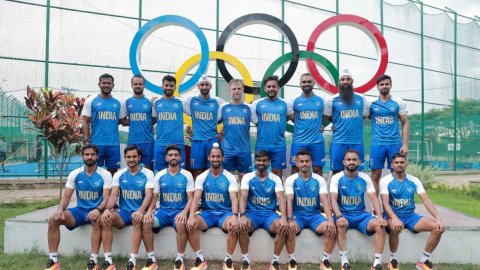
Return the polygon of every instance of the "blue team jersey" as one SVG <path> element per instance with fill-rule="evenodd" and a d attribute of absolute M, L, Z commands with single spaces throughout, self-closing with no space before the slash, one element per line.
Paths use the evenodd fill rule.
<path fill-rule="evenodd" d="M 119 145 L 119 132 L 118 130 L 119 120 L 126 117 L 126 113 L 118 100 L 112 97 L 106 98 L 99 95 L 95 95 L 87 98 L 82 109 L 82 116 L 90 117 L 91 125 L 91 143 L 104 146 L 115 146 Z"/>
<path fill-rule="evenodd" d="M 281 179 L 275 174 L 269 172 L 267 176 L 263 181 L 257 176 L 256 172 L 251 172 L 243 176 L 241 186 L 241 190 L 248 190 L 248 195 L 246 209 L 248 211 L 274 211 L 275 213 L 277 203 L 276 192 L 284 192 Z"/>
<path fill-rule="evenodd" d="M 192 140 L 199 141 L 205 141 L 217 137 L 217 124 L 221 117 L 221 113 L 220 106 L 226 102 L 217 97 L 211 97 L 204 99 L 199 96 L 191 97 L 186 99 L 187 107 L 186 113 L 191 116 L 192 120 L 193 134 Z"/>
<path fill-rule="evenodd" d="M 353 215 L 359 214 L 365 212 L 365 203 L 364 198 L 365 192 L 370 193 L 376 193 L 372 182 L 369 176 L 361 172 L 358 172 L 354 179 L 350 179 L 344 172 L 340 172 L 332 176 L 330 187 L 330 193 L 337 193 L 338 195 L 337 201 L 341 212 L 346 214 Z"/>
<path fill-rule="evenodd" d="M 285 182 L 285 191 L 286 195 L 293 195 L 293 201 L 292 205 L 293 209 L 293 212 L 312 213 L 320 213 L 321 206 L 320 197 L 319 195 L 328 195 L 328 192 L 326 182 L 324 178 L 317 174 L 311 174 L 310 178 L 306 180 L 301 177 L 299 173 L 296 173 L 287 178 Z"/>
<path fill-rule="evenodd" d="M 75 189 L 77 201 L 77 206 L 84 209 L 93 209 L 99 206 L 103 199 L 103 189 L 110 189 L 112 184 L 112 178 L 111 174 L 107 170 L 100 167 L 97 167 L 95 171 L 92 175 L 88 175 L 83 166 L 79 168 L 74 170 L 69 174 L 66 186 L 67 189 Z"/>
<path fill-rule="evenodd" d="M 156 128 L 157 132 L 156 143 L 160 146 L 166 146 L 170 144 L 184 144 L 184 136 L 183 131 L 184 123 L 183 118 L 184 106 L 181 100 L 174 98 L 170 99 L 166 99 L 162 97 L 162 98 L 156 100 L 152 109 L 153 117 L 157 118 Z"/>
<path fill-rule="evenodd" d="M 291 104 L 286 102 L 280 98 L 271 101 L 266 97 L 255 101 L 252 105 L 257 115 L 258 120 L 256 148 L 271 147 L 285 147 L 286 144 L 284 136 L 286 128 L 287 116 L 293 112 Z"/>
<path fill-rule="evenodd" d="M 405 178 L 401 181 L 395 178 L 392 173 L 380 179 L 380 195 L 389 195 L 389 203 L 394 213 L 398 216 L 407 215 L 415 212 L 415 208 L 414 197 L 415 193 L 420 194 L 425 193 L 425 190 L 420 180 L 416 177 L 407 174 Z"/>
<path fill-rule="evenodd" d="M 129 121 L 128 145 L 147 143 L 150 143 L 154 141 L 153 137 L 152 114 L 152 108 L 151 101 L 144 96 L 140 98 L 133 96 L 125 100 L 125 108 Z"/>
<path fill-rule="evenodd" d="M 222 120 L 224 127 L 224 133 L 222 141 L 222 149 L 225 151 L 237 153 L 251 153 L 250 142 L 250 122 L 255 123 L 257 118 L 255 113 L 252 113 L 254 108 L 249 105 L 244 103 L 237 105 L 229 103 L 222 106 L 221 109 Z"/>
<path fill-rule="evenodd" d="M 201 204 L 203 209 L 207 210 L 222 211 L 231 211 L 232 205 L 229 192 L 238 192 L 238 184 L 236 178 L 232 174 L 225 170 L 217 177 L 214 177 L 210 172 L 210 170 L 206 170 L 196 178 L 195 183 L 195 190 L 202 190 Z"/>
<path fill-rule="evenodd" d="M 401 144 L 401 139 L 399 129 L 399 116 L 407 113 L 405 104 L 401 98 L 391 97 L 387 102 L 383 102 L 379 97 L 370 104 L 370 111 L 372 130 L 372 144 L 379 145 Z"/>
<path fill-rule="evenodd" d="M 323 99 L 315 94 L 309 98 L 308 98 L 302 94 L 298 97 L 294 99 L 293 104 L 293 108 L 295 115 L 295 121 L 293 137 L 293 142 L 300 144 L 304 144 L 319 143 L 325 141 L 321 132 L 323 112 L 324 108 L 324 103 Z"/>
<path fill-rule="evenodd" d="M 183 210 L 186 206 L 188 201 L 187 192 L 194 192 L 194 181 L 191 173 L 183 169 L 182 169 L 174 175 L 172 175 L 168 172 L 168 168 L 166 168 L 157 173 L 155 177 L 155 183 L 154 194 L 160 194 L 160 209 L 177 210 Z"/>
<path fill-rule="evenodd" d="M 142 204 L 145 197 L 145 190 L 149 188 L 153 189 L 154 186 L 153 177 L 154 179 L 153 172 L 145 168 L 141 168 L 137 173 L 133 174 L 127 169 L 129 168 L 124 168 L 114 174 L 112 183 L 112 187 L 119 187 L 119 204 L 120 208 L 129 211 L 135 211 L 139 209 Z"/>
<path fill-rule="evenodd" d="M 367 117 L 369 114 L 369 105 L 363 95 L 355 93 L 352 104 L 345 104 L 344 100 L 337 94 L 327 101 L 325 105 L 324 114 L 327 116 L 331 116 L 334 129 L 333 134 L 332 143 L 343 144 L 363 144 L 363 116 Z"/>

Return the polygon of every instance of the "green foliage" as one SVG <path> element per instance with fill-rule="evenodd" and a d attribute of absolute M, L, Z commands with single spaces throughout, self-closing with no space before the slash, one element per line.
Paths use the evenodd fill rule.
<path fill-rule="evenodd" d="M 438 170 L 439 169 L 434 167 L 428 166 L 424 166 L 422 169 L 422 166 L 418 164 L 414 163 L 410 163 L 407 167 L 407 173 L 417 177 L 422 183 L 425 187 L 429 187 L 435 180 L 436 175 L 435 174 Z"/>

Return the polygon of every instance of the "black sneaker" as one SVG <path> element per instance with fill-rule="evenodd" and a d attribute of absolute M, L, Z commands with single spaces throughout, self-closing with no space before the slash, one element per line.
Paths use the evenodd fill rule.
<path fill-rule="evenodd" d="M 182 260 L 177 259 L 174 264 L 174 270 L 183 270 L 184 268 L 184 264 Z"/>
<path fill-rule="evenodd" d="M 97 265 L 93 260 L 89 260 L 87 263 L 87 270 L 92 270 L 97 269 Z"/>
<path fill-rule="evenodd" d="M 291 259 L 288 264 L 288 269 L 291 270 L 296 270 L 297 268 L 297 264 L 296 260 L 292 259 Z"/>
<path fill-rule="evenodd" d="M 330 260 L 325 260 L 321 262 L 320 267 L 321 270 L 332 270 L 332 266 L 330 262 L 328 261 Z"/>
<path fill-rule="evenodd" d="M 417 262 L 416 267 L 416 269 L 423 270 L 429 270 L 433 268 L 433 263 L 428 260 L 426 260 L 426 261 L 422 263 L 423 262 Z"/>
<path fill-rule="evenodd" d="M 382 270 L 382 268 L 381 264 L 378 264 L 374 266 L 372 264 L 371 269 L 372 270 Z"/>
<path fill-rule="evenodd" d="M 340 270 L 351 270 L 351 268 L 349 264 L 350 263 L 344 263 L 341 268 Z"/>
<path fill-rule="evenodd" d="M 398 270 L 399 268 L 399 264 L 397 260 L 396 259 L 392 259 L 387 266 L 387 269 L 390 270 Z"/>
<path fill-rule="evenodd" d="M 150 269 L 154 270 L 158 269 L 157 263 L 155 262 L 150 258 L 149 258 L 146 263 L 145 267 L 142 269 L 147 269 L 151 270 Z"/>
<path fill-rule="evenodd" d="M 278 261 L 274 261 L 274 262 L 270 264 L 270 268 L 268 269 L 273 270 L 278 270 L 280 269 L 279 264 L 279 262 Z"/>
<path fill-rule="evenodd" d="M 203 270 L 207 268 L 207 264 L 206 260 L 203 260 L 203 261 L 198 257 L 197 256 L 194 266 L 199 270 Z"/>
<path fill-rule="evenodd" d="M 47 263 L 46 269 L 44 270 L 56 270 L 60 269 L 60 263 L 58 260 L 56 264 L 52 259 L 49 259 L 49 261 Z"/>
<path fill-rule="evenodd" d="M 108 261 L 104 261 L 103 265 L 102 263 L 102 268 L 100 269 L 105 270 L 111 270 L 116 269 L 115 266 L 115 264 L 114 263 L 110 264 Z"/>
<path fill-rule="evenodd" d="M 241 270 L 250 270 L 250 264 L 247 260 L 243 260 L 241 268 Z"/>
<path fill-rule="evenodd" d="M 229 270 L 233 269 L 233 262 L 231 258 L 228 258 L 228 259 L 224 261 L 223 268 L 225 270 Z"/>
<path fill-rule="evenodd" d="M 135 267 L 134 263 L 132 261 L 128 261 L 126 267 L 127 270 L 133 270 Z"/>

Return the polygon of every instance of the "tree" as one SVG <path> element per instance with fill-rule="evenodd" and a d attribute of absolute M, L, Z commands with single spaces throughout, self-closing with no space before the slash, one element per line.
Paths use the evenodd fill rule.
<path fill-rule="evenodd" d="M 45 139 L 50 142 L 53 151 L 51 151 L 55 159 L 55 167 L 60 177 L 61 184 L 63 182 L 63 176 L 72 157 L 80 152 L 83 137 L 81 127 L 81 113 L 85 99 L 76 97 L 72 94 L 66 93 L 59 91 L 54 92 L 47 88 L 36 91 L 27 86 L 27 95 L 25 98 L 26 107 L 31 111 L 28 116 L 31 121 Z M 60 198 L 62 191 L 62 186 L 60 189 Z"/>

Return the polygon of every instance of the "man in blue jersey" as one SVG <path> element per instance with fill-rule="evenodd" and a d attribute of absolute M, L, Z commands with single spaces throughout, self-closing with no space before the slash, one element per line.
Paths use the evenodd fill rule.
<path fill-rule="evenodd" d="M 251 121 L 254 125 L 257 121 L 257 117 L 251 105 L 243 102 L 244 85 L 242 81 L 237 79 L 233 79 L 229 82 L 229 86 L 231 97 L 231 102 L 222 106 L 221 111 L 224 132 L 221 146 L 225 153 L 223 167 L 230 172 L 238 171 L 238 177 L 240 182 L 245 173 L 252 172 L 251 163 L 250 126 Z"/>
<path fill-rule="evenodd" d="M 322 97 L 318 96 L 313 93 L 314 79 L 310 73 L 304 73 L 300 78 L 300 87 L 303 94 L 293 100 L 294 118 L 295 123 L 291 151 L 290 161 L 292 168 L 291 173 L 294 174 L 299 172 L 295 159 L 299 150 L 308 150 L 311 154 L 313 165 L 313 172 L 321 176 L 324 174 L 322 170 L 325 162 L 325 150 L 324 143 L 322 121 L 324 105 L 324 101 Z"/>
<path fill-rule="evenodd" d="M 416 269 L 421 270 L 431 270 L 433 267 L 429 257 L 440 241 L 442 234 L 445 230 L 444 224 L 435 206 L 429 198 L 422 184 L 418 178 L 412 175 L 406 174 L 407 163 L 406 154 L 401 153 L 393 154 L 392 161 L 393 172 L 380 180 L 380 191 L 382 199 L 385 217 L 387 218 L 389 236 L 390 260 L 388 267 L 389 270 L 400 269 L 396 255 L 399 243 L 399 234 L 405 228 L 415 233 L 426 231 L 430 232 L 428 239 L 416 265 Z M 428 212 L 434 217 L 432 218 L 415 213 L 415 207 L 414 198 L 415 192 L 419 196 Z"/>
<path fill-rule="evenodd" d="M 211 81 L 207 75 L 203 75 L 197 85 L 201 95 L 185 98 L 186 108 L 186 112 L 192 119 L 193 135 L 190 156 L 190 166 L 193 170 L 193 175 L 195 179 L 201 173 L 206 170 L 209 166 L 207 154 L 213 143 L 219 143 L 217 129 L 217 124 L 221 117 L 221 105 L 225 103 L 225 101 L 218 97 L 214 97 L 210 96 L 210 91 L 212 87 Z"/>
<path fill-rule="evenodd" d="M 282 170 L 286 168 L 286 144 L 284 135 L 286 127 L 287 117 L 294 113 L 290 103 L 285 101 L 277 96 L 279 89 L 279 85 L 278 76 L 269 76 L 263 80 L 265 91 L 267 96 L 254 102 L 253 106 L 256 112 L 258 120 L 257 129 L 257 140 L 256 142 L 255 151 L 264 150 L 268 153 L 272 168 L 272 172 L 282 178 Z"/>
<path fill-rule="evenodd" d="M 144 78 L 140 75 L 134 75 L 131 80 L 131 85 L 134 93 L 132 97 L 129 98 L 122 104 L 127 114 L 128 118 L 122 119 L 122 125 L 129 126 L 128 141 L 128 145 L 137 145 L 141 150 L 142 154 L 140 163 L 142 163 L 147 169 L 152 170 L 154 147 L 154 145 L 152 115 L 152 105 L 150 100 L 144 96 Z"/>
<path fill-rule="evenodd" d="M 105 166 L 113 175 L 120 166 L 120 147 L 118 126 L 121 119 L 126 118 L 126 113 L 121 105 L 120 101 L 116 99 L 111 95 L 114 85 L 114 78 L 109 74 L 104 74 L 99 77 L 99 87 L 101 91 L 99 95 L 93 95 L 87 98 L 82 109 L 82 130 L 84 143 L 89 142 L 96 145 L 99 151 L 98 162 L 98 166 Z"/>
<path fill-rule="evenodd" d="M 195 265 L 191 270 L 203 270 L 207 268 L 207 262 L 200 248 L 200 238 L 199 231 L 205 231 L 214 226 L 221 228 L 227 235 L 227 253 L 224 261 L 223 270 L 233 270 L 232 256 L 236 246 L 238 238 L 237 228 L 238 204 L 238 184 L 236 178 L 230 173 L 222 168 L 222 164 L 224 156 L 222 149 L 215 143 L 208 153 L 208 159 L 210 163 L 210 168 L 198 176 L 195 181 L 195 189 L 193 202 L 190 208 L 190 214 L 187 223 L 188 239 L 196 257 Z M 199 205 L 201 199 L 202 210 L 199 214 L 195 215 Z"/>
<path fill-rule="evenodd" d="M 156 259 L 154 253 L 154 237 L 153 233 L 157 233 L 163 228 L 167 226 L 171 226 L 175 228 L 176 232 L 177 246 L 177 255 L 174 265 L 174 270 L 181 270 L 185 269 L 183 259 L 185 252 L 187 241 L 187 237 L 186 224 L 193 196 L 194 188 L 194 180 L 191 173 L 180 167 L 181 158 L 181 149 L 175 145 L 168 145 L 165 150 L 166 152 L 165 156 L 169 167 L 157 173 L 155 177 L 155 186 L 153 199 L 151 202 L 150 207 L 145 216 L 146 218 L 143 227 L 143 239 L 148 258 L 146 265 L 143 269 L 154 270 L 158 268 Z M 160 203 L 159 208 L 155 211 L 157 200 L 160 194 Z M 134 265 L 134 261 L 131 257 L 132 265 Z"/>
<path fill-rule="evenodd" d="M 341 270 L 351 270 L 347 256 L 347 229 L 356 229 L 362 233 L 369 236 L 375 234 L 375 258 L 371 269 L 374 270 L 382 269 L 381 262 L 384 247 L 385 237 L 384 227 L 386 226 L 386 222 L 382 216 L 375 216 L 365 210 L 365 192 L 366 192 L 376 213 L 381 213 L 381 209 L 371 180 L 369 176 L 357 170 L 361 163 L 358 151 L 352 149 L 345 152 L 343 162 L 345 167 L 344 171 L 336 174 L 332 176 L 330 184 L 330 202 L 335 215 L 337 230 L 337 240 L 341 261 Z"/>
<path fill-rule="evenodd" d="M 50 259 L 47 264 L 46 270 L 55 270 L 60 269 L 60 263 L 57 257 L 57 253 L 60 241 L 60 226 L 64 225 L 67 229 L 72 230 L 80 226 L 87 224 L 92 224 L 91 243 L 91 256 L 87 264 L 87 270 L 98 269 L 97 260 L 100 247 L 102 230 L 101 225 L 101 215 L 107 204 L 112 182 L 112 175 L 106 170 L 97 166 L 98 154 L 98 150 L 96 146 L 91 144 L 87 144 L 82 147 L 81 153 L 85 165 L 73 171 L 68 176 L 65 190 L 59 205 L 55 213 L 49 217 L 48 226 L 48 246 Z M 74 191 L 76 192 L 77 203 L 76 207 L 67 208 Z"/>
<path fill-rule="evenodd" d="M 140 166 L 141 154 L 140 148 L 136 146 L 127 146 L 124 150 L 124 157 L 128 167 L 117 172 L 113 177 L 112 188 L 106 208 L 102 215 L 102 240 L 103 244 L 105 261 L 101 268 L 105 270 L 112 270 L 116 269 L 112 259 L 112 244 L 113 240 L 112 233 L 112 227 L 119 229 L 129 225 L 133 225 L 133 231 L 131 239 L 131 254 L 138 254 L 138 248 L 141 242 L 142 222 L 143 217 L 151 202 L 154 183 L 154 177 L 153 172 Z M 115 205 L 119 201 L 119 208 L 115 210 Z"/>
<path fill-rule="evenodd" d="M 295 236 L 300 234 L 303 229 L 308 227 L 317 234 L 325 236 L 324 251 L 320 266 L 320 270 L 333 270 L 330 261 L 330 256 L 335 246 L 336 233 L 336 229 L 328 199 L 328 191 L 325 179 L 321 176 L 311 172 L 312 162 L 312 157 L 310 152 L 306 150 L 298 150 L 296 157 L 296 164 L 300 171 L 292 175 L 286 179 L 285 186 L 285 191 L 287 199 L 286 210 L 287 208 L 287 218 L 289 226 L 289 233 L 287 237 L 285 245 L 290 258 L 290 269 L 294 269 L 296 262 L 294 257 L 295 249 Z M 324 206 L 326 217 L 321 214 L 321 205 Z"/>
<path fill-rule="evenodd" d="M 170 75 L 165 75 L 162 80 L 162 88 L 165 94 L 160 98 L 155 100 L 152 110 L 153 123 L 156 123 L 157 127 L 156 130 L 157 132 L 154 150 L 154 169 L 160 171 L 168 167 L 168 163 L 165 156 L 165 150 L 168 145 L 174 144 L 181 149 L 181 160 L 179 164 L 180 167 L 185 168 L 186 160 L 184 137 L 183 131 L 184 127 L 183 113 L 186 107 L 182 101 L 174 96 L 174 94 L 176 87 L 176 79 Z"/>
<path fill-rule="evenodd" d="M 386 159 L 389 168 L 391 169 L 392 157 L 395 153 L 402 153 L 406 155 L 408 152 L 409 134 L 410 130 L 407 115 L 406 105 L 402 99 L 389 94 L 392 86 L 392 80 L 390 76 L 386 75 L 380 75 L 376 81 L 380 96 L 370 103 L 370 115 L 372 127 L 372 141 L 370 155 L 370 167 L 372 171 L 371 177 L 378 196 L 380 190 L 379 183 Z M 399 119 L 402 125 L 403 145 L 399 131 L 399 123 Z"/>
<path fill-rule="evenodd" d="M 278 260 L 284 245 L 288 227 L 284 195 L 284 191 L 281 178 L 275 174 L 268 172 L 267 168 L 270 164 L 268 152 L 264 150 L 260 150 L 255 153 L 255 163 L 256 171 L 246 174 L 243 178 L 241 184 L 240 211 L 239 228 L 240 232 L 239 237 L 239 242 L 242 254 L 242 270 L 250 269 L 250 261 L 248 254 L 251 233 L 262 227 L 274 237 L 274 249 L 273 256 L 269 269 L 279 269 L 279 264 Z M 281 213 L 281 216 L 276 213 L 277 202 Z M 290 260 L 295 259 L 290 256 Z"/>
<path fill-rule="evenodd" d="M 364 155 L 363 140 L 363 119 L 369 116 L 369 106 L 367 101 L 363 95 L 354 92 L 352 74 L 346 69 L 340 74 L 339 85 L 339 93 L 333 96 L 326 102 L 324 110 L 324 121 L 332 121 L 332 128 L 333 132 L 330 150 L 331 169 L 334 174 L 340 172 L 344 169 L 343 160 L 343 155 L 347 149 L 353 149 L 357 151 L 361 162 L 359 170 L 363 170 Z"/>

